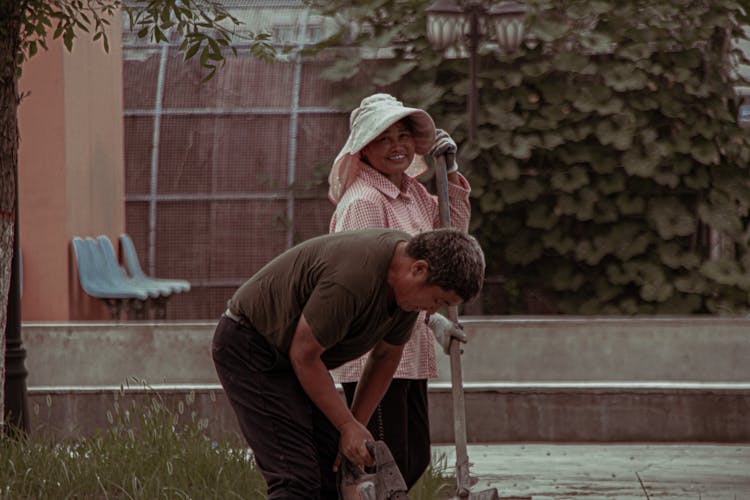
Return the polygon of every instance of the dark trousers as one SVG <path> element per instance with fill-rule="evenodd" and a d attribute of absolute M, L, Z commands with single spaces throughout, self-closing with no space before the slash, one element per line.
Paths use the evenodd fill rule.
<path fill-rule="evenodd" d="M 332 467 L 338 452 L 339 432 L 311 401 L 300 384 L 287 357 L 276 350 L 249 324 L 240 324 L 226 317 L 222 317 L 216 329 L 212 344 L 212 355 L 219 379 L 237 416 L 243 434 L 253 452 L 256 463 L 266 481 L 268 499 L 338 499 L 336 482 Z"/>
<path fill-rule="evenodd" d="M 368 428 L 376 440 L 383 440 L 388 446 L 409 489 L 417 482 L 431 461 L 427 391 L 427 380 L 393 379 L 387 391 L 368 424 Z M 344 383 L 342 385 L 349 405 L 351 406 L 357 383 Z"/>

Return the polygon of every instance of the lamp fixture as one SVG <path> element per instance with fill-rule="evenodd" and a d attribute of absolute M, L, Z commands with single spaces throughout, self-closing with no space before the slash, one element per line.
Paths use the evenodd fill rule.
<path fill-rule="evenodd" d="M 528 9 L 525 4 L 514 1 L 503 1 L 488 7 L 483 2 L 476 0 L 465 0 L 458 3 L 454 0 L 436 0 L 425 9 L 427 21 L 426 31 L 428 40 L 435 50 L 443 51 L 453 46 L 460 41 L 466 43 L 468 49 L 470 62 L 470 90 L 468 98 L 469 124 L 469 140 L 473 142 L 476 133 L 478 100 L 477 91 L 477 55 L 481 39 L 495 40 L 501 52 L 506 53 L 515 52 L 521 44 L 524 34 L 525 17 Z"/>
<path fill-rule="evenodd" d="M 511 53 L 519 49 L 524 33 L 524 21 L 528 9 L 525 4 L 513 1 L 504 1 L 493 5 L 488 8 L 481 2 L 471 1 L 458 3 L 454 0 L 436 0 L 425 10 L 427 17 L 427 36 L 433 48 L 437 50 L 444 50 L 462 39 L 471 37 L 472 18 L 476 19 L 478 34 L 494 38 L 502 52 Z"/>

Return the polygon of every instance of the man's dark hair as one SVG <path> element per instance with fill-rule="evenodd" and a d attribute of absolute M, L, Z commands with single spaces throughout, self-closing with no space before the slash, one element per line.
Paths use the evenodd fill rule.
<path fill-rule="evenodd" d="M 427 280 L 427 285 L 436 285 L 448 291 L 453 291 L 466 302 L 475 297 L 482 288 L 485 268 L 485 261 L 483 251 L 475 238 L 456 229 L 447 228 L 421 233 L 415 236 L 407 243 L 406 252 L 410 257 L 427 261 L 429 265 L 429 276 Z"/>

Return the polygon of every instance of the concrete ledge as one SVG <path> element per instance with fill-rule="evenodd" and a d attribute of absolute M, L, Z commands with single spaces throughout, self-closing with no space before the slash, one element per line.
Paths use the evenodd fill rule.
<path fill-rule="evenodd" d="M 750 384 L 648 383 L 496 383 L 492 384 L 466 384 L 465 401 L 467 417 L 467 439 L 473 443 L 526 442 L 531 441 L 576 442 L 750 442 Z M 449 385 L 437 384 L 430 389 L 431 434 L 435 442 L 453 442 L 453 427 L 451 391 Z"/>
<path fill-rule="evenodd" d="M 473 383 L 465 387 L 468 439 L 473 443 L 535 442 L 750 442 L 750 384 L 683 384 L 667 383 L 615 384 L 593 383 Z M 240 436 L 234 414 L 220 386 L 208 385 L 159 385 L 148 388 L 94 387 L 39 387 L 29 389 L 32 430 L 58 439 L 92 436 L 98 429 L 108 428 L 107 412 L 112 414 L 116 403 L 121 410 L 136 402 L 139 407 L 150 405 L 153 398 L 159 398 L 165 406 L 177 413 L 182 405 L 182 418 L 201 418 L 209 435 L 215 438 Z M 452 403 L 450 386 L 445 384 L 430 385 L 429 397 L 432 439 L 434 443 L 449 443 L 453 441 Z"/>
<path fill-rule="evenodd" d="M 134 387 L 109 386 L 91 387 L 37 387 L 28 389 L 31 433 L 58 441 L 94 436 L 99 432 L 110 428 L 114 422 L 128 410 L 147 408 L 155 403 L 179 416 L 181 424 L 199 420 L 209 436 L 214 439 L 227 438 L 242 438 L 232 409 L 220 385 L 158 385 L 151 387 Z"/>
<path fill-rule="evenodd" d="M 556 317 L 461 317 L 470 342 L 464 348 L 463 364 L 464 381 L 601 381 L 750 382 L 750 318 L 699 317 Z M 144 379 L 151 384 L 195 384 L 218 383 L 209 350 L 215 322 L 134 322 L 24 323 L 21 331 L 27 352 L 28 386 L 75 385 L 118 385 L 129 377 Z M 449 381 L 448 357 L 439 350 L 437 357 L 441 381 Z"/>
<path fill-rule="evenodd" d="M 215 325 L 207 322 L 137 322 L 24 323 L 22 327 L 23 344 L 27 352 L 28 386 L 95 386 L 108 385 L 117 386 L 132 377 L 147 381 L 151 384 L 218 383 L 210 356 L 210 343 Z"/>
<path fill-rule="evenodd" d="M 470 442 L 555 441 L 566 442 L 672 442 L 677 441 L 750 442 L 750 362 L 750 319 L 700 316 L 675 317 L 462 317 L 469 339 L 462 358 Z M 107 411 L 112 409 L 116 396 L 147 404 L 155 394 L 176 408 L 189 399 L 191 411 L 205 420 L 213 436 L 238 434 L 235 418 L 218 384 L 209 350 L 215 322 L 88 322 L 84 323 L 24 323 L 22 333 L 27 355 L 28 381 L 32 426 L 62 437 L 86 436 L 107 425 Z M 436 444 L 453 440 L 448 358 L 440 352 L 436 355 L 442 376 L 430 385 L 431 433 Z M 133 377 L 146 382 L 153 390 L 130 388 L 121 394 L 120 383 Z"/>
<path fill-rule="evenodd" d="M 601 381 L 750 382 L 750 318 L 702 316 L 656 317 L 587 317 L 565 316 L 530 317 L 468 317 L 460 318 L 469 337 L 462 361 L 465 381 Z M 450 372 L 447 357 L 441 353 L 437 357 L 442 381 L 449 380 Z"/>

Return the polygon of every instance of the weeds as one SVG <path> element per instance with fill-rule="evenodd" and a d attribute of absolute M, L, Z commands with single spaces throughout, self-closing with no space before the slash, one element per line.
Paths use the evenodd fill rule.
<path fill-rule="evenodd" d="M 34 435 L 0 439 L 0 500 L 23 498 L 85 499 L 89 498 L 106 499 L 265 499 L 265 484 L 244 443 L 239 440 L 212 440 L 207 435 L 208 420 L 200 418 L 191 407 L 193 400 L 191 394 L 170 409 L 157 392 L 151 390 L 148 403 L 126 402 L 122 390 L 107 415 L 108 427 L 89 438 L 81 438 L 73 442 L 57 442 Z M 435 465 L 431 466 L 410 493 L 410 500 L 422 500 L 449 497 L 451 480 L 444 475 L 446 468 L 444 456 L 434 460 Z"/>
<path fill-rule="evenodd" d="M 427 500 L 446 499 L 450 498 L 455 494 L 456 488 L 456 482 L 455 478 L 447 474 L 448 467 L 445 453 L 439 456 L 433 455 L 432 463 L 409 492 L 409 500 Z"/>
<path fill-rule="evenodd" d="M 34 436 L 3 439 L 0 443 L 0 499 L 33 498 L 106 498 L 129 499 L 182 498 L 218 499 L 233 498 L 264 498 L 265 485 L 250 456 L 240 442 L 210 440 L 204 431 L 207 423 L 190 410 L 191 398 L 181 401 L 176 408 L 169 408 L 154 390 L 149 404 L 138 406 L 132 400 L 126 407 L 121 406 L 121 398 L 116 398 L 111 411 L 107 411 L 108 429 L 98 431 L 93 437 L 80 439 L 69 443 L 58 443 Z"/>

